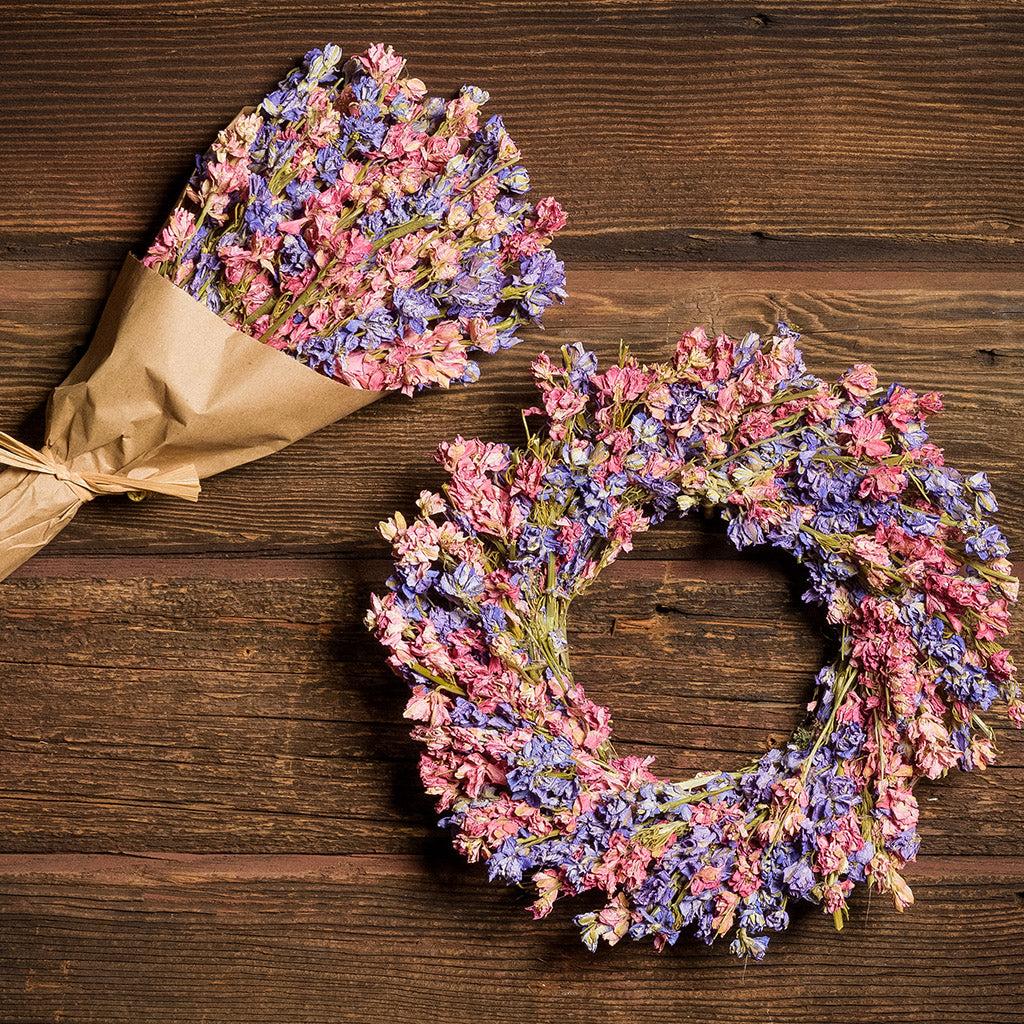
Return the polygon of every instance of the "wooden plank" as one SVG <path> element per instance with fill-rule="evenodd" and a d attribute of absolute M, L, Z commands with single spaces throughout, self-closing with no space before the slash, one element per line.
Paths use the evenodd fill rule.
<path fill-rule="evenodd" d="M 536 191 L 563 199 L 572 219 L 560 246 L 572 258 L 717 260 L 764 263 L 801 260 L 968 263 L 980 259 L 1020 265 L 1024 227 L 1018 176 L 1024 149 L 1020 66 L 1024 49 L 1018 6 L 1010 0 L 975 6 L 870 1 L 847 9 L 824 1 L 756 6 L 733 2 L 564 2 L 533 6 L 484 0 L 470 5 L 440 0 L 429 11 L 399 0 L 337 8 L 308 0 L 281 9 L 249 0 L 223 5 L 165 0 L 153 3 L 4 3 L 6 94 L 0 132 L 7 158 L 0 216 L 6 256 L 47 260 L 63 256 L 111 267 L 125 248 L 154 235 L 189 171 L 191 162 L 238 109 L 262 96 L 308 47 L 336 38 L 352 51 L 380 39 L 394 44 L 435 93 L 449 95 L 467 80 L 486 88 L 525 153 Z"/>
<path fill-rule="evenodd" d="M 687 937 L 664 955 L 629 942 L 590 955 L 579 943 L 569 917 L 582 906 L 558 907 L 547 921 L 532 921 L 518 892 L 486 883 L 481 867 L 468 868 L 439 852 L 420 858 L 255 857 L 0 857 L 0 1021 L 38 1020 L 272 1022 L 347 1020 L 378 1024 L 463 1024 L 628 1019 L 648 1024 L 682 1020 L 710 1024 L 845 1024 L 851 1020 L 887 1024 L 1016 1024 L 1024 991 L 1024 966 L 1017 952 L 1024 937 L 1024 862 L 1005 859 L 958 861 L 928 859 L 909 873 L 917 903 L 900 916 L 885 899 L 855 892 L 850 920 L 841 935 L 812 907 L 798 913 L 789 932 L 773 939 L 765 962 L 741 964 L 719 946 L 709 951 Z"/>
<path fill-rule="evenodd" d="M 934 419 L 933 432 L 954 466 L 988 471 L 1003 511 L 999 517 L 1016 551 L 1024 545 L 1024 435 L 1000 427 L 1015 420 L 1024 404 L 1024 292 L 1019 274 L 850 271 L 697 271 L 678 266 L 591 269 L 578 264 L 569 268 L 570 304 L 551 310 L 547 332 L 527 332 L 521 346 L 483 363 L 483 379 L 471 388 L 416 397 L 390 396 L 278 454 L 207 481 L 197 507 L 155 496 L 139 506 L 120 498 L 99 500 L 84 510 L 51 547 L 53 554 L 163 551 L 362 552 L 376 523 L 397 508 L 410 510 L 420 489 L 440 485 L 443 476 L 431 458 L 439 440 L 459 434 L 515 443 L 522 435 L 520 410 L 536 402 L 527 366 L 538 351 L 577 341 L 593 346 L 604 361 L 615 357 L 624 338 L 644 360 L 669 359 L 677 337 L 697 322 L 740 336 L 750 328 L 764 332 L 783 319 L 806 331 L 801 344 L 811 371 L 832 379 L 852 362 L 873 361 L 884 379 L 946 393 L 947 410 Z M 81 354 L 109 283 L 107 273 L 60 268 L 52 272 L 18 266 L 0 270 L 0 425 L 31 443 L 41 443 L 43 402 Z M 644 539 L 642 548 L 698 558 L 706 553 L 702 530 L 690 526 L 661 528 Z"/>
<path fill-rule="evenodd" d="M 389 569 L 385 561 L 228 562 L 205 577 L 206 561 L 182 558 L 149 565 L 145 576 L 122 559 L 118 578 L 88 578 L 78 562 L 69 575 L 20 576 L 1 587 L 0 707 L 0 811 L 7 851 L 158 849 L 184 851 L 411 853 L 443 840 L 416 774 L 417 750 L 401 717 L 406 688 L 384 665 L 382 651 L 361 625 L 363 610 Z M 656 755 L 659 771 L 681 779 L 700 769 L 739 767 L 798 726 L 827 647 L 818 622 L 799 602 L 787 577 L 772 565 L 747 558 L 741 564 L 626 560 L 610 568 L 595 589 L 575 606 L 571 622 L 575 671 L 593 698 L 613 708 L 619 752 Z M 1002 757 L 992 769 L 921 786 L 922 832 L 926 854 L 1024 855 L 1024 808 L 1014 796 L 1024 790 L 1024 737 L 992 711 Z"/>

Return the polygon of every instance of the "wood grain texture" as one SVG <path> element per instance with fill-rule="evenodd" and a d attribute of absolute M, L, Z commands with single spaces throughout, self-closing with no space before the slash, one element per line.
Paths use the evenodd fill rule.
<path fill-rule="evenodd" d="M 266 93 L 308 47 L 336 40 L 352 53 L 379 39 L 391 42 L 436 94 L 450 95 L 465 81 L 485 87 L 526 155 L 536 190 L 559 195 L 573 218 L 560 246 L 570 258 L 754 261 L 866 259 L 875 262 L 1021 261 L 1024 214 L 1018 180 L 1024 148 L 1021 13 L 1016 3 L 803 3 L 667 2 L 481 3 L 440 2 L 427 6 L 398 1 L 346 4 L 169 1 L 4 4 L 6 102 L 0 111 L 0 136 L 7 158 L 0 222 L 7 258 L 69 257 L 112 265 L 124 247 L 153 234 L 188 173 L 192 159 L 240 108 Z"/>
<path fill-rule="evenodd" d="M 1018 949 L 1024 937 L 1020 892 L 1024 866 L 1019 860 L 995 878 L 977 861 L 952 869 L 945 862 L 921 861 L 910 876 L 918 902 L 901 916 L 883 899 L 855 896 L 850 920 L 839 936 L 820 912 L 801 913 L 796 927 L 774 940 L 769 961 L 742 965 L 723 951 L 683 943 L 661 955 L 639 945 L 589 953 L 577 942 L 570 909 L 559 906 L 546 922 L 534 922 L 524 908 L 525 896 L 484 882 L 482 869 L 468 870 L 444 856 L 393 858 L 180 858 L 146 855 L 133 857 L 0 858 L 0 907 L 8 945 L 0 950 L 0 1006 L 20 1007 L 21 1017 L 0 1012 L 0 1020 L 180 1021 L 181 1006 L 202 1006 L 206 1022 L 315 1022 L 344 1019 L 371 1024 L 507 1024 L 639 1019 L 656 1023 L 731 1024 L 866 1022 L 901 1024 L 1017 1024 L 1024 986 Z"/>
<path fill-rule="evenodd" d="M 845 932 L 807 907 L 760 965 L 684 940 L 662 957 L 632 943 L 588 955 L 569 920 L 585 900 L 534 923 L 522 892 L 491 884 L 453 853 L 416 778 L 417 749 L 401 716 L 405 693 L 359 620 L 389 566 L 374 524 L 442 480 L 431 453 L 455 433 L 513 442 L 521 437 L 520 410 L 535 401 L 526 368 L 537 351 L 580 340 L 610 359 L 625 339 L 643 360 L 666 360 L 681 332 L 698 322 L 737 335 L 785 320 L 801 330 L 809 369 L 832 379 L 852 362 L 873 361 L 884 378 L 948 396 L 932 432 L 956 466 L 990 474 L 1012 549 L 1024 546 L 1024 196 L 1018 179 L 1024 151 L 1024 10 L 1017 1 L 828 3 L 644 2 L 383 2 L 139 0 L 0 3 L 0 428 L 40 443 L 45 399 L 81 355 L 125 252 L 141 252 L 167 213 L 193 158 L 238 109 L 264 93 L 308 47 L 335 39 L 351 53 L 378 39 L 393 43 L 436 94 L 470 81 L 486 88 L 527 158 L 537 195 L 556 194 L 572 217 L 557 247 L 568 264 L 570 300 L 514 350 L 484 362 L 481 383 L 456 393 L 387 398 L 279 454 L 207 481 L 198 507 L 165 499 L 93 501 L 49 549 L 0 586 L 0 1022 L 165 1022 L 403 1024 L 590 1024 L 1019 1024 L 1024 997 L 1024 737 L 991 714 L 1001 752 L 995 767 L 921 786 L 923 857 L 907 871 L 918 901 L 905 915 L 859 887 Z M 734 552 L 716 527 L 687 518 L 652 531 L 573 609 L 573 666 L 592 697 L 612 707 L 619 751 L 652 755 L 666 776 L 740 764 L 798 724 L 830 639 L 800 598 L 800 571 L 777 556 Z"/>

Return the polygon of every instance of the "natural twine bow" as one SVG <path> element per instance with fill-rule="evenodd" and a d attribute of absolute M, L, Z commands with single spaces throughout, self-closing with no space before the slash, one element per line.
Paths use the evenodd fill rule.
<path fill-rule="evenodd" d="M 77 472 L 58 460 L 48 450 L 37 451 L 0 430 L 0 463 L 26 471 L 48 474 L 86 492 L 80 496 L 86 501 L 98 494 L 128 493 L 130 497 L 141 498 L 146 493 L 159 493 L 196 502 L 200 492 L 200 484 L 194 467 L 189 465 L 174 471 L 145 478 L 86 471 Z"/>

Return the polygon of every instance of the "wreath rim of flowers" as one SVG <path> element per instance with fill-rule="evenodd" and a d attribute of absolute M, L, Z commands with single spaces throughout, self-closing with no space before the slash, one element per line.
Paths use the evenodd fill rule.
<path fill-rule="evenodd" d="M 443 495 L 422 491 L 417 519 L 411 525 L 399 514 L 379 527 L 397 557 L 385 597 L 373 596 L 367 624 L 390 652 L 389 663 L 413 688 L 405 716 L 419 723 L 412 734 L 427 746 L 419 769 L 463 855 L 487 861 L 490 877 L 537 888 L 534 916 L 545 916 L 558 897 L 603 888 L 607 906 L 575 917 L 587 945 L 650 936 L 661 950 L 689 926 L 707 943 L 734 929 L 733 953 L 762 959 L 771 933 L 787 928 L 790 899 L 822 903 L 842 929 L 853 884 L 870 881 L 902 910 L 913 901 L 901 871 L 917 853 L 915 781 L 993 762 L 993 733 L 976 712 L 1003 698 L 1015 725 L 1024 725 L 1024 706 L 1008 651 L 996 648 L 1018 593 L 1004 538 L 985 516 L 997 508 L 984 474 L 962 478 L 927 439 L 924 419 L 942 406 L 936 393 L 919 396 L 897 384 L 881 391 L 873 368 L 859 363 L 832 385 L 807 373 L 790 328 L 781 323 L 772 339 L 709 337 L 700 327 L 682 337 L 672 362 L 641 367 L 623 348 L 618 363 L 599 375 L 595 357 L 578 345 L 563 347 L 564 371 L 541 353 L 532 370 L 543 397 L 545 428 L 518 448 L 461 439 L 440 446 L 438 459 L 451 476 Z M 681 784 L 653 776 L 647 759 L 614 755 L 609 709 L 590 703 L 569 670 L 565 621 L 572 599 L 672 505 L 684 514 L 701 504 L 722 514 L 735 547 L 764 543 L 790 551 L 808 570 L 811 585 L 803 601 L 826 604 L 826 619 L 839 629 L 839 654 L 817 674 L 812 717 L 787 740 L 739 771 L 701 773 Z"/>

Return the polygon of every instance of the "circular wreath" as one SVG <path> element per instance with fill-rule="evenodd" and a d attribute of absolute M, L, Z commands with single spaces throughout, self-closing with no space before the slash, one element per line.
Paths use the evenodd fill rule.
<path fill-rule="evenodd" d="M 1007 650 L 999 644 L 1018 591 L 1002 534 L 986 518 L 996 507 L 984 474 L 963 477 L 926 438 L 925 417 L 942 407 L 937 393 L 918 394 L 897 384 L 880 390 L 873 368 L 857 364 L 832 385 L 807 373 L 790 330 L 782 323 L 772 339 L 709 337 L 700 328 L 682 338 L 671 363 L 642 366 L 627 354 L 602 374 L 594 354 L 577 345 L 563 348 L 564 369 L 541 354 L 532 369 L 543 398 L 542 427 L 520 449 L 460 438 L 440 446 L 439 460 L 451 477 L 442 494 L 422 491 L 413 523 L 398 514 L 379 528 L 397 557 L 386 595 L 374 596 L 367 622 L 390 653 L 388 661 L 413 687 L 405 715 L 419 723 L 412 734 L 425 745 L 419 771 L 464 856 L 486 860 L 490 877 L 536 888 L 535 917 L 546 915 L 557 898 L 597 888 L 608 896 L 604 909 L 576 916 L 585 944 L 651 936 L 659 950 L 689 928 L 708 943 L 733 931 L 732 951 L 761 959 L 771 934 L 787 927 L 790 900 L 820 902 L 841 929 L 854 883 L 868 880 L 903 909 L 913 898 L 900 871 L 918 853 L 916 781 L 993 762 L 993 733 L 978 715 L 1001 698 L 1016 726 L 1024 725 L 1024 703 Z M 838 638 L 838 654 L 817 675 L 811 718 L 782 746 L 741 767 L 674 783 L 652 774 L 649 758 L 615 755 L 609 710 L 588 700 L 571 673 L 565 621 L 570 604 L 639 533 L 671 514 L 700 506 L 721 516 L 736 548 L 762 543 L 788 551 L 804 566 L 810 583 L 803 600 L 821 605 Z"/>

